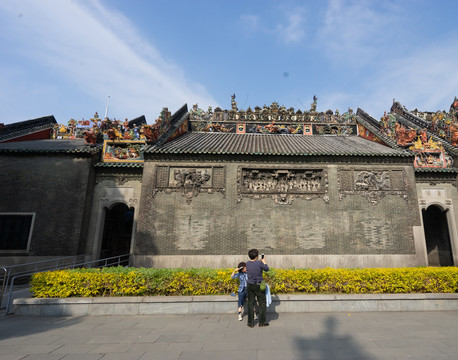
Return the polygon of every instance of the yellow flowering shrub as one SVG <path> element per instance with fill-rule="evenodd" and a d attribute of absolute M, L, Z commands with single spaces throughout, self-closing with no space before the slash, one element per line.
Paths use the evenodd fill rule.
<path fill-rule="evenodd" d="M 163 269 L 112 267 L 114 268 L 61 270 L 37 273 L 32 276 L 31 290 L 35 297 L 80 297 L 113 296 L 197 295 L 227 294 L 237 292 L 238 280 L 229 278 L 233 269 L 213 269 L 203 268 L 181 269 Z M 272 269 L 264 275 L 272 294 L 311 293 L 340 293 L 351 294 L 376 293 L 458 293 L 458 267 L 420 267 L 418 268 L 379 268 L 357 269 Z"/>

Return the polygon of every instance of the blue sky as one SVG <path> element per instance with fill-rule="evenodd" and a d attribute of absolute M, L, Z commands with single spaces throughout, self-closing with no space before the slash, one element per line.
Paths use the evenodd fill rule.
<path fill-rule="evenodd" d="M 153 123 L 163 106 L 174 112 L 185 103 L 190 107 L 197 102 L 201 108 L 214 107 L 230 108 L 230 95 L 235 93 L 239 108 L 269 105 L 274 101 L 294 109 L 308 110 L 315 94 L 318 98 L 318 111 L 338 110 L 342 113 L 350 107 L 355 110 L 359 107 L 378 119 L 390 108 L 394 97 L 409 109 L 417 108 L 425 111 L 448 110 L 454 96 L 458 96 L 458 2 L 441 0 L 356 1 L 240 0 L 225 1 L 151 0 L 1 0 L 0 5 L 0 121 L 7 124 L 53 114 L 59 123 L 65 123 L 70 119 L 91 118 L 95 111 L 104 116 L 109 96 L 108 116 L 123 119 L 145 115 L 149 124 Z"/>

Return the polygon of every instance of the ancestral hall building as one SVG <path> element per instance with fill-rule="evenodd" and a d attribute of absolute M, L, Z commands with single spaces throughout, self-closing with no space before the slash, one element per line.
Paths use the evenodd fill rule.
<path fill-rule="evenodd" d="M 70 120 L 67 125 L 58 124 L 53 116 L 0 126 L 0 264 L 6 265 L 56 257 L 85 254 L 94 259 L 130 253 L 135 266 L 170 267 L 231 267 L 245 258 L 250 247 L 265 253 L 270 265 L 277 268 L 446 266 L 458 264 L 458 194 L 457 189 L 458 125 L 458 98 L 454 100 L 449 111 L 425 112 L 408 110 L 395 100 L 390 111 L 377 120 L 360 109 L 341 114 L 337 111 L 318 112 L 316 97 L 307 111 L 288 109 L 274 102 L 269 106 L 239 110 L 233 94 L 230 109 L 210 108 L 203 110 L 196 104 L 189 110 L 186 104 L 172 115 L 165 107 L 154 125 L 148 125 L 144 116 L 131 120 L 100 119 L 97 114 L 90 120 Z"/>

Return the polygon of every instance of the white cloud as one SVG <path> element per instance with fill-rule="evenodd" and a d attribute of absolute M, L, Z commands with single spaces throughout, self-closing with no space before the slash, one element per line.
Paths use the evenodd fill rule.
<path fill-rule="evenodd" d="M 392 38 L 388 35 L 394 33 L 396 28 L 395 24 L 399 18 L 398 11 L 394 5 L 388 4 L 385 6 L 379 1 L 356 1 L 330 0 L 323 21 L 322 27 L 318 30 L 317 37 L 320 48 L 324 49 L 329 58 L 339 62 L 344 62 L 349 65 L 356 66 L 364 65 L 373 61 L 375 56 L 379 54 L 379 49 L 386 44 L 386 39 Z"/>
<path fill-rule="evenodd" d="M 163 106 L 168 106 L 172 113 L 185 103 L 201 103 L 217 106 L 216 102 L 203 86 L 190 81 L 179 67 L 168 60 L 161 57 L 160 52 L 139 35 L 130 21 L 121 14 L 108 9 L 96 0 L 89 0 L 85 2 L 41 0 L 24 0 L 12 2 L 1 2 L 0 11 L 7 18 L 11 41 L 16 41 L 16 47 L 21 49 L 22 55 L 55 72 L 69 84 L 76 85 L 80 92 L 105 104 L 108 95 L 111 96 L 110 108 L 120 116 L 137 116 L 144 113 L 150 119 L 157 116 Z M 81 108 L 81 113 L 86 114 L 94 110 Z"/>
<path fill-rule="evenodd" d="M 241 20 L 243 25 L 245 26 L 246 30 L 250 31 L 257 30 L 257 29 L 259 26 L 259 16 L 251 14 L 242 14 L 240 17 Z"/>
<path fill-rule="evenodd" d="M 276 25 L 271 25 L 269 21 L 265 18 L 261 18 L 261 16 L 252 14 L 242 14 L 240 18 L 243 25 L 244 25 L 247 32 L 253 32 L 260 31 L 264 34 L 272 34 L 279 38 L 282 41 L 286 43 L 299 43 L 305 36 L 305 19 L 304 10 L 301 6 L 291 11 L 290 9 L 286 10 L 281 10 L 275 14 L 275 21 L 277 24 L 280 18 L 283 22 Z"/>
<path fill-rule="evenodd" d="M 305 19 L 302 9 L 296 9 L 295 12 L 287 15 L 286 23 L 278 25 L 277 32 L 286 43 L 298 43 L 303 39 L 305 35 L 305 31 L 304 27 Z"/>
<path fill-rule="evenodd" d="M 456 70 L 456 60 L 458 56 L 458 50 L 456 46 L 458 39 L 451 38 L 434 45 L 424 45 L 415 52 L 404 58 L 390 58 L 371 80 L 372 101 L 381 98 L 391 99 L 395 98 L 409 109 L 417 108 L 424 111 L 448 110 L 453 99 L 457 94 L 458 74 Z"/>

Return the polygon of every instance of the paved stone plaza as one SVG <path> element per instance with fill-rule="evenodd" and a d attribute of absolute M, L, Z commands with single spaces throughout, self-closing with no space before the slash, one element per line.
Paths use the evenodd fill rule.
<path fill-rule="evenodd" d="M 266 328 L 248 328 L 245 321 L 237 321 L 236 315 L 175 315 L 64 317 L 27 317 L 12 315 L 0 318 L 0 360 L 60 360 L 133 360 L 159 359 L 163 360 L 248 359 L 276 360 L 305 359 L 456 359 L 458 355 L 458 312 L 435 311 L 431 312 L 336 313 L 276 313 L 267 315 L 271 325 Z"/>

